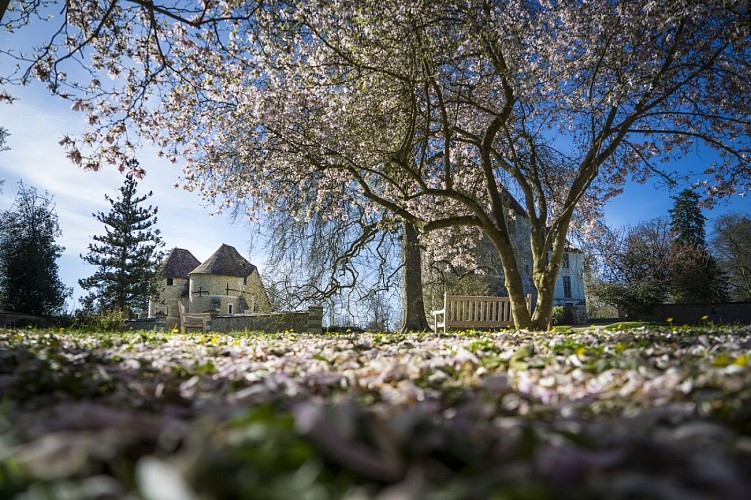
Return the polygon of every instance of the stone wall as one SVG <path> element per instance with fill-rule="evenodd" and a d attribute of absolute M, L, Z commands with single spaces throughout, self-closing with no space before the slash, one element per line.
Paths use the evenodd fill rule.
<path fill-rule="evenodd" d="M 290 331 L 316 333 L 322 333 L 322 327 L 323 307 L 310 307 L 305 311 L 282 312 L 276 313 L 263 313 L 239 315 L 221 315 L 213 316 L 211 320 L 211 330 L 220 332 L 241 331 L 247 330 L 252 331 L 277 332 Z"/>
<path fill-rule="evenodd" d="M 734 302 L 736 303 L 712 304 L 666 304 L 655 306 L 651 314 L 644 314 L 637 318 L 627 318 L 631 319 L 638 319 L 643 321 L 666 322 L 670 318 L 673 325 L 698 325 L 710 323 L 719 324 L 751 324 L 751 302 Z"/>
<path fill-rule="evenodd" d="M 126 330 L 163 331 L 167 330 L 166 317 L 162 316 L 155 318 L 149 318 L 129 320 L 125 320 L 123 323 L 123 329 Z M 174 327 L 174 323 L 171 323 L 169 330 L 170 330 Z"/>
<path fill-rule="evenodd" d="M 261 313 L 237 315 L 218 315 L 212 316 L 209 330 L 219 332 L 244 331 L 260 331 L 272 333 L 288 331 L 316 333 L 322 333 L 323 308 L 313 306 L 304 311 L 281 312 L 275 313 Z M 145 330 L 170 331 L 174 328 L 179 328 L 179 324 L 173 325 L 163 317 L 124 321 L 124 330 Z"/>

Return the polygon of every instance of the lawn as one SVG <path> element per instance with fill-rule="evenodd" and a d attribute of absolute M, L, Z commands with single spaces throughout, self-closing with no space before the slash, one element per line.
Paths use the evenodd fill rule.
<path fill-rule="evenodd" d="M 617 328 L 595 328 L 543 333 L 515 332 L 437 334 L 342 334 L 329 336 L 302 334 L 166 334 L 160 333 L 92 334 L 58 331 L 0 331 L 0 498 L 141 498 L 165 500 L 227 498 L 325 499 L 330 498 L 497 498 L 501 499 L 602 498 L 735 499 L 751 496 L 751 327 L 687 328 L 621 325 Z"/>

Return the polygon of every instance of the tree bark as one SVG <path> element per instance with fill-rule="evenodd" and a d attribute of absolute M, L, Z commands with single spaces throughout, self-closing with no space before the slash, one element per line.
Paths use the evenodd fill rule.
<path fill-rule="evenodd" d="M 555 279 L 551 279 L 550 273 L 541 273 L 534 276 L 535 287 L 537 291 L 537 297 L 535 311 L 532 317 L 532 326 L 534 330 L 539 331 L 549 330 L 552 317 L 552 312 L 555 290 Z"/>
<path fill-rule="evenodd" d="M 501 231 L 495 227 L 484 228 L 499 253 L 504 274 L 504 284 L 510 299 L 511 313 L 515 328 L 528 329 L 533 326 L 530 312 L 527 306 L 522 277 L 518 268 L 518 262 L 515 249 L 509 237 L 508 231 Z M 497 217 L 501 225 L 505 225 L 505 221 L 501 219 L 502 215 Z"/>
<path fill-rule="evenodd" d="M 423 296 L 421 251 L 419 246 L 418 229 L 412 224 L 404 221 L 402 239 L 402 316 L 400 328 L 400 332 L 419 331 L 424 331 L 429 329 L 425 312 Z"/>
<path fill-rule="evenodd" d="M 533 234 L 532 245 L 535 266 L 533 274 L 534 285 L 538 293 L 534 315 L 532 317 L 532 326 L 535 330 L 542 331 L 550 329 L 555 292 L 555 285 L 557 280 L 566 243 L 566 230 L 557 233 L 550 247 L 543 236 L 544 232 L 540 231 Z M 565 226 L 568 227 L 568 216 L 564 222 Z"/>

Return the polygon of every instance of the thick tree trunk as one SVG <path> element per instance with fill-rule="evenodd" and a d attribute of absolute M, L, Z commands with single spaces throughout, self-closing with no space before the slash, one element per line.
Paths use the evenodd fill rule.
<path fill-rule="evenodd" d="M 550 327 L 555 290 L 555 282 L 556 276 L 551 277 L 549 273 L 541 273 L 535 275 L 534 281 L 537 294 L 537 298 L 535 307 L 535 311 L 532 317 L 532 327 L 536 330 L 541 331 L 548 330 Z"/>
<path fill-rule="evenodd" d="M 414 225 L 404 222 L 402 240 L 402 318 L 400 328 L 400 332 L 417 331 L 423 331 L 429 328 L 425 312 L 423 297 L 421 254 L 419 244 L 418 231 Z"/>
<path fill-rule="evenodd" d="M 542 331 L 550 329 L 555 292 L 555 285 L 557 280 L 566 243 L 566 230 L 559 231 L 550 246 L 546 244 L 545 232 L 541 230 L 533 234 L 532 245 L 534 264 L 533 281 L 538 294 L 536 302 L 535 312 L 532 318 L 532 326 L 535 330 Z M 568 219 L 563 222 L 568 227 Z"/>
<path fill-rule="evenodd" d="M 499 232 L 494 231 L 493 233 L 486 232 L 491 238 L 491 240 L 499 253 L 504 273 L 504 285 L 509 295 L 511 306 L 511 312 L 515 328 L 528 329 L 532 327 L 532 318 L 526 303 L 526 296 L 521 275 L 518 268 L 518 263 L 513 245 L 510 241 L 508 237 Z"/>
<path fill-rule="evenodd" d="M 533 327 L 531 315 L 526 302 L 526 295 L 524 292 L 523 282 L 514 261 L 513 265 L 509 265 L 503 264 L 505 280 L 505 286 L 509 294 L 512 317 L 516 328 L 527 329 Z"/>

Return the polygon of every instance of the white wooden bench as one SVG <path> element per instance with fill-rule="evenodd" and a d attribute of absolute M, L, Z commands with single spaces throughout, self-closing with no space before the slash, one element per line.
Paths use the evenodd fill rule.
<path fill-rule="evenodd" d="M 184 334 L 188 328 L 201 328 L 202 332 L 206 332 L 209 331 L 211 323 L 211 317 L 210 313 L 190 313 L 186 311 L 185 306 L 181 303 L 179 303 L 180 317 L 180 331 Z"/>
<path fill-rule="evenodd" d="M 450 328 L 492 328 L 512 326 L 513 322 L 509 297 L 480 296 L 465 296 L 444 294 L 444 309 L 433 311 L 434 323 L 434 331 L 438 332 L 441 326 L 445 332 Z M 527 294 L 526 298 L 527 308 L 530 309 L 531 303 L 531 295 Z"/>

